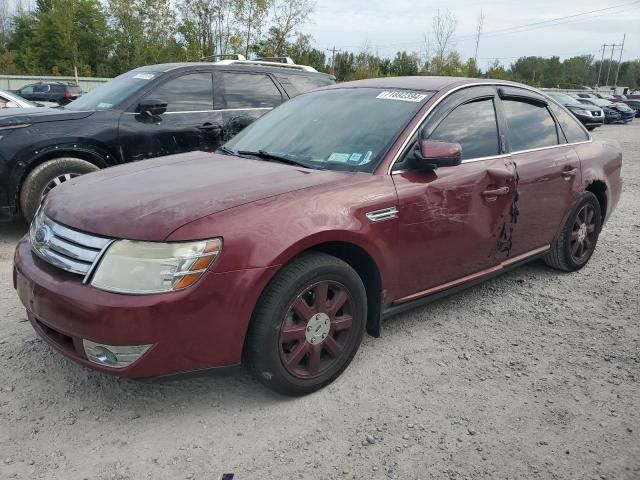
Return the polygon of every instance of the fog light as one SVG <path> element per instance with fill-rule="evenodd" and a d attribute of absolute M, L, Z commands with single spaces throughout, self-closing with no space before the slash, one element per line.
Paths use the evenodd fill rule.
<path fill-rule="evenodd" d="M 114 368 L 123 368 L 129 366 L 141 357 L 152 345 L 128 346 L 115 346 L 100 344 L 84 339 L 83 340 L 83 345 L 87 358 L 94 363 Z"/>

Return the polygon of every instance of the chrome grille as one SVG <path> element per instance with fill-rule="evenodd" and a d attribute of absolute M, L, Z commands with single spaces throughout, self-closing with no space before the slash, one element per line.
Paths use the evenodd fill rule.
<path fill-rule="evenodd" d="M 46 216 L 41 208 L 32 221 L 30 229 L 30 244 L 34 253 L 47 262 L 63 270 L 88 277 L 106 249 L 114 240 L 88 234 L 71 229 L 56 222 Z"/>

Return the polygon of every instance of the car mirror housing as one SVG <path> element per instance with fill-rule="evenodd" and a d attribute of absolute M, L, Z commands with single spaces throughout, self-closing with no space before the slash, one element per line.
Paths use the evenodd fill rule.
<path fill-rule="evenodd" d="M 154 99 L 145 99 L 140 102 L 137 109 L 138 113 L 145 114 L 150 116 L 161 115 L 165 113 L 167 109 L 168 103 L 163 101 Z"/>
<path fill-rule="evenodd" d="M 457 143 L 436 141 L 435 140 L 421 140 L 416 147 L 413 164 L 414 168 L 419 169 L 434 169 L 442 167 L 450 167 L 460 165 L 462 157 L 462 146 Z"/>

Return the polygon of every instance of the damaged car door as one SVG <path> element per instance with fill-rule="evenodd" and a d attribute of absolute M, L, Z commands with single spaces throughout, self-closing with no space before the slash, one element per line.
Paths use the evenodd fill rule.
<path fill-rule="evenodd" d="M 123 157 L 129 160 L 137 160 L 197 150 L 212 151 L 222 143 L 222 114 L 214 109 L 213 96 L 213 73 L 201 71 L 188 73 L 168 79 L 153 89 L 121 116 L 119 127 L 119 137 L 123 152 Z"/>
<path fill-rule="evenodd" d="M 581 181 L 580 161 L 571 144 L 589 140 L 589 135 L 581 125 L 573 125 L 574 129 L 567 132 L 572 142 L 568 141 L 562 129 L 550 111 L 550 106 L 545 98 L 535 92 L 515 87 L 499 87 L 500 105 L 504 115 L 506 135 L 512 160 L 516 166 L 518 183 L 517 188 L 516 209 L 519 214 L 514 228 L 510 255 L 517 256 L 548 247 L 558 231 L 580 188 Z M 559 107 L 556 114 L 570 116 Z M 568 122 L 578 123 L 569 117 Z"/>
<path fill-rule="evenodd" d="M 516 170 L 509 156 L 504 150 L 505 146 L 496 108 L 497 92 L 493 86 L 463 88 L 438 104 L 420 127 L 415 141 L 407 148 L 393 168 L 393 178 L 399 199 L 400 236 L 399 243 L 405 246 L 400 253 L 401 289 L 407 296 L 401 300 L 406 301 L 468 281 L 495 268 L 511 249 L 511 234 L 515 217 L 514 204 L 516 197 Z M 418 138 L 457 143 L 462 147 L 462 160 L 460 165 L 445 168 L 418 170 L 410 167 L 410 158 Z"/>
<path fill-rule="evenodd" d="M 220 110 L 222 117 L 222 137 L 225 142 L 232 138 L 242 130 L 266 113 L 284 102 L 283 95 L 269 75 L 265 73 L 230 71 L 220 71 L 214 73 L 215 87 L 215 107 Z"/>

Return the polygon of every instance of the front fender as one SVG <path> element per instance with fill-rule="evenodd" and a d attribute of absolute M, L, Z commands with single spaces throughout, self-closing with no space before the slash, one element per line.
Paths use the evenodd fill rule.
<path fill-rule="evenodd" d="M 15 207 L 22 182 L 28 173 L 36 166 L 49 159 L 67 156 L 76 157 L 90 162 L 101 168 L 107 167 L 119 163 L 113 153 L 106 145 L 102 145 L 89 139 L 66 140 L 53 140 L 49 142 L 41 142 L 22 149 L 14 158 L 13 166 L 9 172 L 7 183 L 11 205 Z"/>
<path fill-rule="evenodd" d="M 339 242 L 352 244 L 366 252 L 377 265 L 385 289 L 395 284 L 393 259 L 397 250 L 398 218 L 393 218 L 386 221 L 373 222 L 365 215 L 370 212 L 397 206 L 397 196 L 390 176 L 367 176 L 356 178 L 338 186 L 311 188 L 306 190 L 286 193 L 216 213 L 181 227 L 168 236 L 168 241 L 181 241 L 222 236 L 224 242 L 222 254 L 215 268 L 216 272 L 221 272 L 283 265 L 304 251 L 327 242 Z"/>

